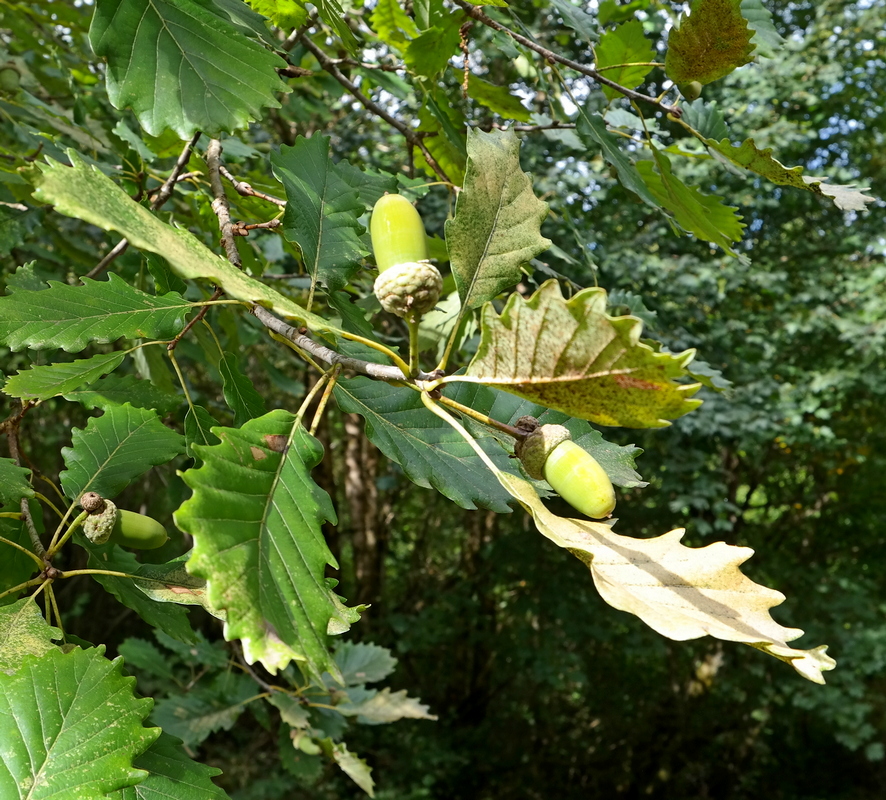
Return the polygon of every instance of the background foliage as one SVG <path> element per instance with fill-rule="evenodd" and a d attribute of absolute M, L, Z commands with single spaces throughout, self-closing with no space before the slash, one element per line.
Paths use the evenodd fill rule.
<path fill-rule="evenodd" d="M 825 688 L 805 683 L 772 658 L 712 639 L 675 643 L 611 609 L 592 591 L 583 566 L 535 534 L 527 516 L 459 507 L 407 468 L 379 456 L 380 419 L 357 416 L 371 386 L 338 389 L 317 435 L 327 454 L 312 475 L 327 497 L 311 495 L 311 518 L 327 542 L 340 584 L 318 593 L 317 603 L 336 609 L 335 596 L 371 605 L 325 669 L 346 671 L 355 641 L 394 695 L 405 689 L 439 718 L 348 727 L 347 748 L 371 764 L 378 797 L 879 798 L 885 778 L 886 494 L 882 493 L 885 320 L 883 202 L 861 212 L 733 168 L 663 114 L 648 114 L 645 127 L 659 144 L 650 176 L 670 171 L 738 210 L 712 233 L 703 221 L 683 237 L 655 206 L 656 183 L 632 184 L 626 167 L 605 157 L 613 131 L 643 140 L 637 117 L 585 79 L 478 23 L 463 32 L 469 54 L 465 74 L 457 25 L 442 3 L 318 3 L 319 19 L 297 2 L 251 4 L 280 28 L 271 28 L 243 4 L 16 2 L 0 10 L 0 61 L 18 76 L 0 95 L 0 280 L 7 296 L 44 288 L 46 279 L 75 286 L 119 241 L 119 235 L 61 214 L 32 191 L 45 156 L 67 164 L 66 147 L 78 152 L 145 208 L 197 130 L 206 134 L 158 218 L 172 220 L 220 253 L 204 156 L 209 136 L 220 136 L 226 166 L 255 190 L 327 201 L 323 228 L 352 260 L 311 245 L 320 239 L 290 203 L 279 230 L 255 230 L 235 248 L 247 271 L 304 303 L 315 275 L 329 291 L 313 310 L 346 323 L 363 319 L 342 291 L 367 296 L 372 279 L 358 269 L 368 249 L 360 230 L 341 224 L 358 190 L 361 208 L 394 187 L 420 199 L 428 233 L 443 238 L 452 196 L 441 186 L 426 187 L 428 157 L 455 183 L 467 180 L 465 129 L 510 124 L 520 131 L 520 161 L 538 197 L 552 204 L 541 233 L 556 245 L 536 258 L 522 280 L 527 293 L 552 275 L 610 291 L 610 307 L 636 314 L 672 353 L 697 347 L 720 394 L 701 389 L 704 405 L 662 431 L 604 430 L 606 438 L 644 451 L 619 498 L 619 531 L 645 537 L 684 525 L 696 547 L 723 540 L 758 553 L 744 569 L 752 578 L 789 596 L 774 617 L 799 624 L 840 659 Z M 299 730 L 301 706 L 277 709 L 250 700 L 263 689 L 238 664 L 239 645 L 223 641 L 220 623 L 197 604 L 186 618 L 181 606 L 153 604 L 123 579 L 71 577 L 55 593 L 70 642 L 103 643 L 156 702 L 149 721 L 167 731 L 140 759 L 185 759 L 184 753 L 224 773 L 213 778 L 234 799 L 359 797 L 339 747 L 343 716 L 332 714 L 315 723 L 328 734 L 327 752 L 290 746 L 289 730 Z M 217 443 L 218 426 L 243 432 L 244 447 L 272 434 L 247 421 L 271 409 L 299 408 L 313 375 L 261 328 L 223 305 L 209 313 L 214 333 L 197 325 L 176 350 L 194 408 L 186 415 L 172 395 L 177 377 L 155 349 L 133 352 L 100 387 L 51 383 L 18 432 L 25 465 L 78 493 L 77 469 L 64 451 L 102 428 L 135 431 L 155 408 L 167 423 L 168 442 L 149 436 L 162 466 L 145 473 L 119 465 L 106 477 L 125 484 L 117 505 L 147 511 L 173 529 L 172 517 L 190 490 L 175 476 Z M 886 13 L 880 3 L 770 2 L 772 57 L 706 84 L 691 120 L 712 141 L 752 139 L 784 164 L 886 197 Z M 591 3 L 588 12 L 563 0 L 484 11 L 557 53 L 596 66 L 662 58 L 679 3 Z M 109 34 L 122 16 L 146 14 L 142 33 L 153 44 L 161 21 L 188 12 L 210 31 L 206 61 L 180 63 L 182 99 L 154 81 L 144 42 Z M 113 260 L 111 281 L 95 289 L 101 311 L 130 285 L 155 301 L 185 286 L 150 233 Z M 179 530 L 161 551 L 113 554 L 98 547 L 72 549 L 63 567 L 111 566 L 144 575 L 188 549 Z M 10 301 L 0 317 L 19 340 L 0 350 L 0 371 L 14 382 L 17 371 L 66 359 L 56 351 L 23 350 L 28 333 Z M 122 352 L 117 336 L 173 336 L 186 310 L 175 301 L 157 329 L 112 331 L 90 346 L 97 378 Z M 279 208 L 226 187 L 234 220 L 268 221 Z M 126 684 L 95 649 L 77 651 L 71 685 L 91 670 L 107 670 L 105 692 Z M 658 95 L 665 73 L 618 74 L 623 84 Z M 28 559 L 0 553 L 2 587 L 28 573 Z M 209 785 L 214 769 L 195 771 L 193 797 L 224 796 Z M 21 635 L 33 655 L 50 646 L 37 621 Z M 127 726 L 145 718 L 148 704 L 134 699 L 124 708 Z M 178 526 L 190 534 L 206 522 L 193 504 Z M 0 535 L 27 544 L 19 524 L 0 517 Z M 378 317 L 386 342 L 403 345 L 403 331 Z M 296 157 L 323 163 L 333 153 L 334 170 L 312 173 Z M 443 348 L 430 323 L 422 331 L 429 351 Z M 195 302 L 212 292 L 192 284 L 184 297 Z M 461 338 L 465 353 L 479 344 L 473 327 Z M 280 76 L 260 71 L 263 58 L 284 69 Z M 16 414 L 19 401 L 4 397 L 3 417 Z M 107 780 L 96 791 L 135 792 Z M 278 410 L 273 436 L 290 424 Z M 625 22 L 623 39 L 601 39 Z M 289 67 L 265 46 L 289 52 Z M 233 434 L 222 434 L 232 452 L 239 446 Z"/>

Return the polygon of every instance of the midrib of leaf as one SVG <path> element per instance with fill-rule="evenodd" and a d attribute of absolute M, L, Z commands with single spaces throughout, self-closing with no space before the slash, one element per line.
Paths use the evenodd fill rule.
<path fill-rule="evenodd" d="M 290 456 L 296 432 L 302 424 L 301 418 L 297 417 L 293 423 L 287 443 L 287 449 L 282 455 L 274 476 L 262 516 L 262 525 L 258 537 L 258 580 L 263 592 L 262 573 L 262 565 L 270 562 L 264 558 L 262 530 L 269 530 L 268 522 L 270 509 L 274 509 L 282 523 L 286 525 L 286 531 L 291 541 L 299 553 L 302 562 L 306 567 L 309 563 L 302 550 L 299 538 L 294 534 L 287 518 L 277 504 L 276 497 L 278 488 L 287 489 L 281 478 L 289 457 L 301 458 L 296 449 L 295 455 Z M 309 606 L 303 597 L 300 582 L 291 572 L 283 554 L 273 536 L 267 536 L 277 553 L 278 563 L 285 564 L 290 585 L 298 596 L 301 607 L 306 610 Z M 317 644 L 322 648 L 327 648 L 327 643 L 318 636 L 313 625 L 308 623 L 307 628 Z M 305 569 L 316 587 L 324 593 L 328 591 L 326 586 L 321 584 L 309 569 Z M 310 531 L 311 523 L 302 512 L 300 505 L 296 504 L 304 529 Z M 299 628 L 299 636 L 303 636 L 303 631 Z M 310 473 L 306 464 L 305 469 Z"/>
<path fill-rule="evenodd" d="M 126 445 L 129 439 L 133 436 L 143 427 L 148 424 L 153 420 L 149 419 L 144 421 L 137 427 L 131 430 L 123 441 L 119 442 L 117 446 L 110 452 L 105 460 L 99 464 L 99 467 L 95 470 L 87 483 L 83 488 L 83 492 L 86 492 L 95 479 L 106 467 L 120 449 L 126 449 Z M 87 442 L 85 447 L 96 459 L 97 464 L 98 460 L 96 453 L 92 449 Z"/>
<path fill-rule="evenodd" d="M 481 274 L 481 266 L 486 258 L 492 238 L 497 226 L 503 204 L 504 190 L 509 186 L 510 178 L 506 178 L 499 195 L 499 199 L 491 228 L 485 244 L 483 253 L 477 263 L 470 284 L 470 291 L 465 293 L 465 300 L 461 317 L 470 306 L 469 301 L 472 295 L 477 282 Z M 459 326 L 457 325 L 455 331 Z"/>

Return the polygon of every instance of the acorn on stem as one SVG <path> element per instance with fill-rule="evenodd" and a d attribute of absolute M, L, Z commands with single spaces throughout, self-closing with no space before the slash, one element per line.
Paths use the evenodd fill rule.
<path fill-rule="evenodd" d="M 537 480 L 545 479 L 557 493 L 577 510 L 594 519 L 600 519 L 610 517 L 616 505 L 614 488 L 607 474 L 593 456 L 571 440 L 571 434 L 565 426 L 549 424 L 539 426 L 538 420 L 533 417 L 522 417 L 516 422 L 516 427 L 527 431 L 527 435 L 516 442 L 515 451 L 529 476 Z"/>
<path fill-rule="evenodd" d="M 374 207 L 370 222 L 370 235 L 377 265 L 380 273 L 374 284 L 374 292 L 384 310 L 401 317 L 415 319 L 434 308 L 442 292 L 442 278 L 437 268 L 428 262 L 427 239 L 422 219 L 414 207 L 403 195 L 387 194 L 379 199 Z"/>
<path fill-rule="evenodd" d="M 168 539 L 167 531 L 163 525 L 151 517 L 119 508 L 111 501 L 94 492 L 88 492 L 81 497 L 80 504 L 89 514 L 83 524 L 83 531 L 87 538 L 96 545 L 110 542 L 137 549 L 155 549 L 161 547 Z"/>

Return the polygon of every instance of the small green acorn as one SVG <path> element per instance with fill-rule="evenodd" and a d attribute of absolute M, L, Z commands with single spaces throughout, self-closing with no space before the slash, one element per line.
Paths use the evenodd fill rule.
<path fill-rule="evenodd" d="M 437 268 L 428 261 L 427 238 L 421 218 L 414 206 L 402 195 L 387 194 L 376 202 L 370 222 L 370 232 L 374 254 L 380 273 L 374 284 L 374 292 L 384 310 L 401 317 L 415 319 L 433 309 L 442 293 L 442 278 Z"/>
<path fill-rule="evenodd" d="M 692 81 L 687 83 L 678 85 L 678 88 L 686 101 L 690 102 L 696 100 L 701 96 L 703 89 L 703 85 L 698 81 Z"/>
<path fill-rule="evenodd" d="M 571 440 L 571 433 L 563 426 L 550 424 L 538 426 L 538 421 L 532 417 L 520 417 L 515 426 L 530 432 L 516 444 L 515 451 L 530 476 L 537 480 L 544 479 L 565 500 L 577 510 L 594 519 L 600 519 L 610 517 L 616 505 L 614 488 L 607 474 L 593 456 Z"/>

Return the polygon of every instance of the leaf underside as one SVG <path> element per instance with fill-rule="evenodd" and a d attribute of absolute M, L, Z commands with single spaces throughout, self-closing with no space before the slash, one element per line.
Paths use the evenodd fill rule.
<path fill-rule="evenodd" d="M 483 310 L 481 345 L 465 376 L 452 376 L 453 381 L 467 380 L 502 389 L 563 413 L 603 425 L 630 427 L 659 427 L 699 406 L 701 401 L 692 399 L 700 384 L 679 384 L 674 380 L 686 375 L 685 368 L 695 351 L 673 354 L 656 352 L 639 340 L 642 324 L 635 316 L 611 317 L 606 314 L 607 296 L 603 289 L 586 289 L 565 301 L 556 280 L 546 282 L 528 301 L 514 293 L 499 316 L 489 304 Z"/>

